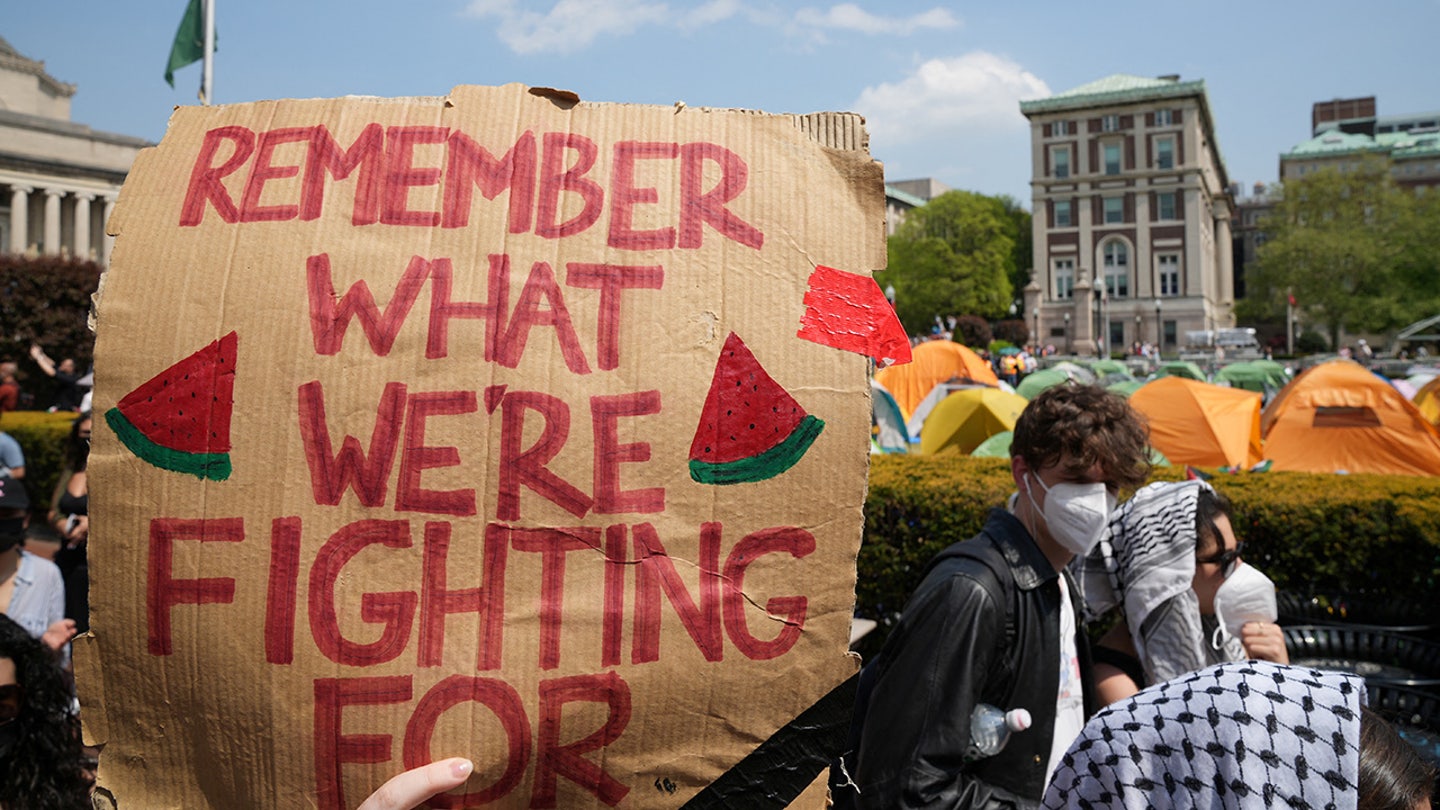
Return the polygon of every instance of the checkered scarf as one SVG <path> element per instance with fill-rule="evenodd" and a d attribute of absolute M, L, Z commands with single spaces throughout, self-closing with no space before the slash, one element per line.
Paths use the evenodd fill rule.
<path fill-rule="evenodd" d="M 1198 481 L 1160 482 L 1144 487 L 1113 512 L 1101 541 L 1089 555 L 1072 563 L 1072 571 L 1085 604 L 1086 619 L 1097 618 L 1118 604 L 1122 605 L 1131 636 L 1149 683 L 1158 683 L 1214 663 L 1245 658 L 1243 648 L 1234 638 L 1218 651 L 1210 645 L 1210 629 L 1204 625 L 1192 587 L 1197 543 L 1196 516 L 1199 492 L 1211 485 Z"/>
<path fill-rule="evenodd" d="M 1220 664 L 1144 690 L 1101 711 L 1091 719 L 1057 767 L 1042 803 L 1046 808 L 1285 808 L 1356 808 L 1359 765 L 1360 709 L 1365 697 L 1364 679 L 1350 674 L 1252 661 Z"/>

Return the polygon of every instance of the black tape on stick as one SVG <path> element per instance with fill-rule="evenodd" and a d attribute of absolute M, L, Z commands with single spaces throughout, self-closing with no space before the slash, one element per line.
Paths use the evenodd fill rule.
<path fill-rule="evenodd" d="M 729 770 L 686 803 L 682 809 L 786 807 L 808 787 L 842 750 L 848 736 L 859 678 L 857 672 L 779 730 Z"/>

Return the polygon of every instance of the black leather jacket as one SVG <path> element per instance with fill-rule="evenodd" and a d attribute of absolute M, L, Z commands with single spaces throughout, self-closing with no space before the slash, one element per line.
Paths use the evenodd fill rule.
<path fill-rule="evenodd" d="M 958 807 L 1036 807 L 1043 794 L 1054 724 L 1059 675 L 1059 619 L 1061 579 L 1018 520 L 1007 511 L 993 509 L 980 536 L 951 547 L 932 560 L 927 575 L 912 596 L 882 652 L 862 673 L 856 720 L 858 741 L 848 774 L 859 788 L 853 806 L 869 808 Z M 977 701 L 1007 709 L 1028 708 L 1033 727 L 1015 735 L 998 755 L 966 765 L 963 758 L 970 739 L 969 718 Z M 1096 709 L 1085 633 L 1076 631 L 1087 717 Z M 1008 594 L 1011 605 L 997 604 L 993 594 Z M 1000 578 L 1008 575 L 1014 582 L 1008 587 Z M 1014 624 L 1007 640 L 1006 619 Z M 1072 605 L 1080 604 L 1071 585 Z"/>

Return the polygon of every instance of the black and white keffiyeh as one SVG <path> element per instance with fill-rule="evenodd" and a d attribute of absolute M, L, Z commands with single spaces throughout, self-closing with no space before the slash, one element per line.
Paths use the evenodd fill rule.
<path fill-rule="evenodd" d="M 1158 683 L 1214 663 L 1243 659 L 1244 651 L 1237 639 L 1230 639 L 1223 648 L 1215 649 L 1200 614 L 1198 601 L 1192 589 L 1197 542 L 1196 517 L 1199 492 L 1211 486 L 1202 481 L 1159 482 L 1144 487 L 1113 512 L 1102 539 L 1087 557 L 1077 559 L 1071 567 L 1085 604 L 1086 618 L 1096 618 L 1118 604 L 1122 606 L 1136 651 L 1150 683 Z"/>
<path fill-rule="evenodd" d="M 1092 718 L 1058 765 L 1043 801 L 1043 807 L 1126 808 L 1306 808 L 1343 810 L 1356 807 L 1359 766 L 1360 708 L 1365 699 L 1364 680 L 1356 675 L 1255 661 L 1223 663 L 1144 690 L 1101 711 Z"/>

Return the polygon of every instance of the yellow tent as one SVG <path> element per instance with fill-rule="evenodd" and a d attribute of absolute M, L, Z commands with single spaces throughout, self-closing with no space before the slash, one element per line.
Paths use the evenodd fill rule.
<path fill-rule="evenodd" d="M 1130 404 L 1148 419 L 1152 446 L 1175 464 L 1213 467 L 1230 466 L 1249 467 L 1261 461 L 1261 393 L 1215 385 L 1179 376 L 1166 376 L 1147 383 L 1136 390 L 1129 397 Z"/>
<path fill-rule="evenodd" d="M 1432 378 L 1420 388 L 1416 392 L 1411 401 L 1416 406 L 1427 421 L 1434 425 L 1440 425 L 1440 375 Z"/>
<path fill-rule="evenodd" d="M 1029 402 L 1023 397 L 994 388 L 968 388 L 951 393 L 935 407 L 925 421 L 920 433 L 920 449 L 922 453 L 956 452 L 967 455 L 987 439 L 1000 432 L 1013 430 L 1017 418 Z"/>
<path fill-rule="evenodd" d="M 1431 475 L 1440 475 L 1440 432 L 1394 387 L 1353 361 L 1344 359 L 1325 362 L 1302 372 L 1266 406 L 1261 419 L 1267 457 L 1274 461 L 1274 470 Z"/>
<path fill-rule="evenodd" d="M 915 409 L 937 384 L 950 381 L 961 382 L 971 381 L 992 386 L 999 386 L 999 381 L 989 364 L 973 351 L 961 344 L 946 340 L 931 340 L 914 347 L 912 363 L 890 366 L 876 372 L 875 379 L 891 392 L 907 420 L 914 414 Z"/>

